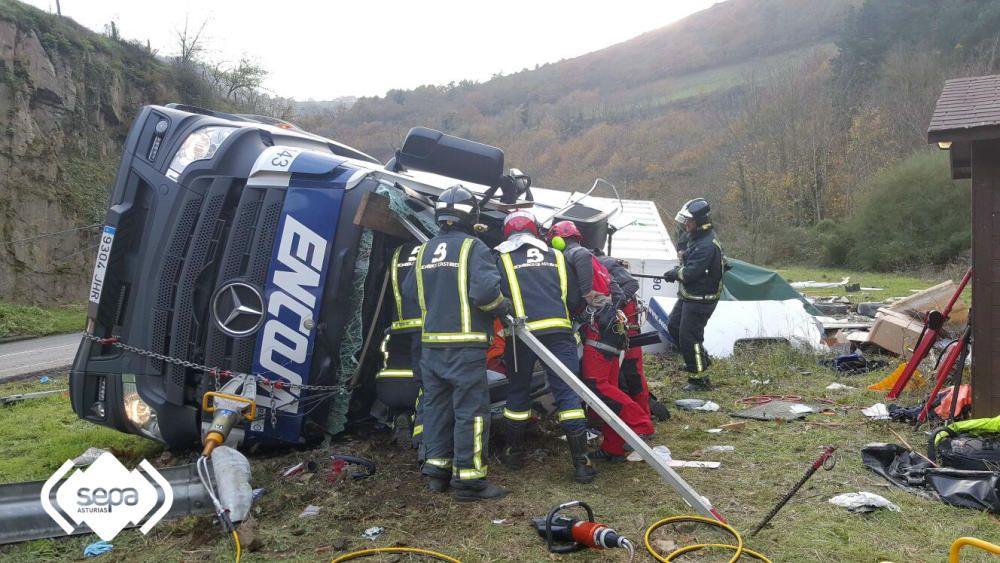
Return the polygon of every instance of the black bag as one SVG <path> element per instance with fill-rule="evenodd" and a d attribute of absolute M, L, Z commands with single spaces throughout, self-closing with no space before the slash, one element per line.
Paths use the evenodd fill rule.
<path fill-rule="evenodd" d="M 896 444 L 870 444 L 861 449 L 863 465 L 893 484 L 918 495 L 927 496 L 928 489 L 945 503 L 955 506 L 1000 513 L 1000 474 L 990 471 L 963 470 L 947 468 L 935 468 L 926 459 Z"/>
<path fill-rule="evenodd" d="M 991 433 L 977 434 L 960 433 L 948 427 L 941 427 L 931 433 L 928 448 L 928 457 L 943 467 L 976 471 L 995 471 L 1000 469 L 1000 434 Z M 941 432 L 949 434 L 935 445 L 935 439 Z"/>

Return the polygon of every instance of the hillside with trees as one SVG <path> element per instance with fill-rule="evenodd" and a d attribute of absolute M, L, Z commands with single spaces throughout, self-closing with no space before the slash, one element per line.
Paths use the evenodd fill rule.
<path fill-rule="evenodd" d="M 611 180 L 631 198 L 652 198 L 669 211 L 698 194 L 713 200 L 729 254 L 765 263 L 809 262 L 879 269 L 906 268 L 945 261 L 969 247 L 967 187 L 946 180 L 947 163 L 926 146 L 924 130 L 945 78 L 997 72 L 1000 35 L 1000 3 L 982 0 L 729 0 L 668 26 L 604 50 L 477 83 L 469 81 L 388 92 L 384 97 L 362 98 L 351 106 L 302 116 L 302 125 L 346 142 L 382 158 L 390 157 L 411 126 L 424 125 L 502 147 L 510 164 L 531 174 L 536 185 L 574 190 L 586 188 L 598 176 Z M 949 241 L 935 253 L 899 253 L 893 245 L 873 250 L 865 234 L 882 215 L 895 212 L 882 192 L 917 166 L 906 159 L 916 159 L 934 173 L 924 177 L 952 196 L 945 220 L 924 226 L 930 237 Z"/>

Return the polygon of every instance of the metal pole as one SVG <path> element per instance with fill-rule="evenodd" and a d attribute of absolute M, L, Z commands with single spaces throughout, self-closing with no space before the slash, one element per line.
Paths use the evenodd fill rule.
<path fill-rule="evenodd" d="M 630 428 L 592 391 L 571 371 L 563 364 L 525 327 L 516 323 L 511 317 L 507 318 L 513 331 L 535 354 L 544 363 L 561 379 L 592 409 L 626 441 L 661 477 L 670 486 L 684 499 L 686 503 L 702 516 L 726 522 L 722 516 L 712 505 L 708 498 L 701 495 L 688 484 Z"/>
<path fill-rule="evenodd" d="M 826 446 L 823 453 L 810 467 L 799 481 L 785 494 L 765 517 L 753 530 L 749 535 L 754 536 L 764 527 L 797 492 L 803 485 L 832 455 L 837 448 L 830 446 Z"/>

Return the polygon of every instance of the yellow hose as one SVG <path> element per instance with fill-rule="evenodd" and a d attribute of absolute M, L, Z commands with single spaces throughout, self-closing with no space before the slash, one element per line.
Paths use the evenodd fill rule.
<path fill-rule="evenodd" d="M 361 550 L 345 554 L 332 560 L 331 563 L 339 563 L 372 555 L 387 553 L 413 553 L 427 556 L 436 559 L 450 563 L 461 563 L 461 561 L 446 555 L 429 550 L 417 548 L 399 547 L 381 547 Z"/>
<path fill-rule="evenodd" d="M 238 534 L 234 529 L 232 534 L 235 546 L 235 562 L 240 563 L 241 557 L 241 546 Z"/>
<path fill-rule="evenodd" d="M 760 553 L 745 547 L 741 536 L 737 530 L 725 523 L 714 519 L 700 516 L 676 516 L 662 519 L 651 525 L 644 534 L 644 545 L 651 556 L 659 562 L 668 563 L 685 554 L 702 549 L 728 549 L 734 551 L 734 554 L 729 563 L 736 563 L 744 554 L 754 559 L 767 563 L 771 563 L 767 557 Z M 665 557 L 656 552 L 651 545 L 651 535 L 657 529 L 668 524 L 684 523 L 685 522 L 695 522 L 719 528 L 725 531 L 735 538 L 737 545 L 721 544 L 716 543 L 708 544 L 693 544 L 681 547 L 670 553 Z"/>

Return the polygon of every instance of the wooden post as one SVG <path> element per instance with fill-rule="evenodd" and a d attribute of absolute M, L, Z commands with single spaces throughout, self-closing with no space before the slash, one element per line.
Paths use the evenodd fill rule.
<path fill-rule="evenodd" d="M 972 260 L 974 272 L 972 281 L 973 349 L 972 382 L 973 404 L 973 416 L 977 418 L 993 417 L 1000 412 L 1000 139 L 972 142 L 972 209 L 973 239 Z"/>

